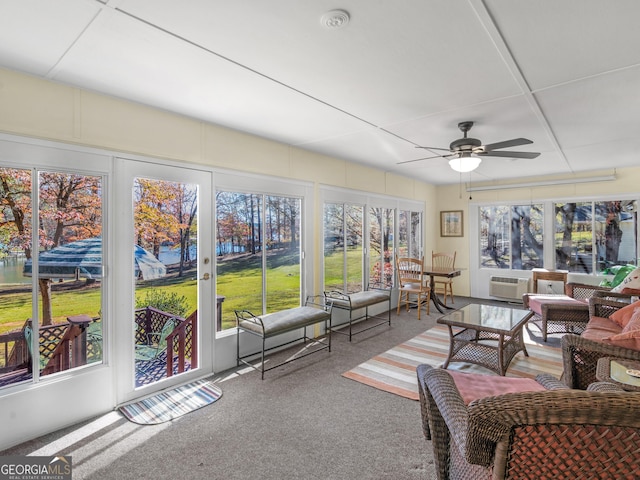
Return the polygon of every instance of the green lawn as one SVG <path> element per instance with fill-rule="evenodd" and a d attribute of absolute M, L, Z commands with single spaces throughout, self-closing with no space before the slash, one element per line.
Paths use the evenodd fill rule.
<path fill-rule="evenodd" d="M 222 307 L 222 329 L 235 326 L 235 310 L 248 310 L 257 314 L 262 313 L 262 278 L 261 257 L 257 255 L 244 255 L 219 259 L 217 266 L 217 294 L 225 297 Z M 299 305 L 300 276 L 299 259 L 299 254 L 295 251 L 290 253 L 284 252 L 278 252 L 268 257 L 267 262 L 268 272 L 266 277 L 267 303 L 267 311 L 271 312 Z"/>
<path fill-rule="evenodd" d="M 223 314 L 222 318 L 223 328 L 229 328 L 235 325 L 234 309 L 247 309 L 258 313 L 262 312 L 262 270 L 259 255 L 246 255 L 217 261 L 217 293 L 226 297 L 222 305 Z M 266 279 L 267 289 L 267 311 L 275 311 L 299 305 L 300 274 L 298 253 L 277 252 L 267 260 L 269 269 Z M 100 287 L 85 288 L 79 290 L 53 291 L 51 297 L 54 322 L 64 322 L 69 315 L 87 314 L 94 317 L 100 317 Z M 31 293 L 13 293 L 9 292 L 0 293 L 0 333 L 22 328 L 26 319 L 31 317 Z M 174 277 L 139 283 L 136 288 L 136 298 L 143 298 L 149 289 L 160 289 L 186 297 L 190 312 L 196 309 L 197 304 L 196 279 L 191 271 L 186 277 Z M 327 285 L 342 283 L 342 251 L 325 257 L 326 268 L 325 273 Z M 348 272 L 355 272 L 354 276 L 361 277 L 361 248 L 347 250 Z"/>
<path fill-rule="evenodd" d="M 100 316 L 100 287 L 75 290 L 52 292 L 51 299 L 54 323 L 65 322 L 67 317 L 80 314 L 86 314 L 94 318 Z M 22 328 L 26 320 L 32 317 L 31 293 L 0 293 L 0 333 Z M 197 295 L 194 288 L 197 280 L 184 278 L 177 282 L 174 278 L 168 281 L 143 282 L 136 290 L 136 297 L 144 297 L 146 291 L 153 289 L 160 289 L 175 292 L 180 296 L 185 295 L 191 311 L 195 309 Z"/>
<path fill-rule="evenodd" d="M 337 251 L 324 257 L 324 281 L 326 288 L 333 288 L 337 286 L 342 286 L 343 282 L 343 251 Z M 347 248 L 347 257 L 346 259 L 349 284 L 359 284 L 362 280 L 362 247 Z"/>

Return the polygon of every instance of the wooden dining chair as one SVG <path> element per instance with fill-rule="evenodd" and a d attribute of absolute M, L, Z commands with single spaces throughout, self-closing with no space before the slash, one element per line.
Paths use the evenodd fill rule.
<path fill-rule="evenodd" d="M 426 304 L 428 316 L 429 308 L 430 288 L 428 282 L 428 278 L 424 273 L 424 258 L 398 257 L 396 261 L 396 265 L 398 273 L 399 291 L 397 314 L 399 314 L 401 306 L 405 305 L 408 312 L 410 307 L 416 305 L 418 313 L 418 321 L 420 318 L 422 305 Z"/>
<path fill-rule="evenodd" d="M 454 302 L 452 284 L 453 286 L 453 278 L 448 278 L 436 277 L 434 282 L 435 286 L 434 293 L 439 293 L 443 295 L 444 305 L 447 305 L 447 295 L 449 295 L 452 305 Z M 437 253 L 432 251 L 432 266 L 435 268 L 451 269 L 455 268 L 456 252 L 450 253 Z"/>

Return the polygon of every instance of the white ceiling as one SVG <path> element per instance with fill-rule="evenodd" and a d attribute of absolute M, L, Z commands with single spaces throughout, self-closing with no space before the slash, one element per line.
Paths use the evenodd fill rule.
<path fill-rule="evenodd" d="M 640 165 L 635 147 L 640 131 L 640 2 L 636 0 L 341 0 L 179 0 L 0 0 L 0 66 L 153 106 L 436 184 L 458 183 L 461 177 L 441 158 L 397 165 L 402 161 L 443 153 L 414 148 L 418 145 L 445 148 L 462 134 L 456 126 L 460 120 L 476 122 L 469 135 L 487 144 L 523 136 L 534 143 L 514 150 L 542 152 L 535 160 L 484 157 L 481 167 L 462 180 L 474 182 L 556 174 L 570 174 Z M 330 30 L 321 24 L 322 15 L 337 8 L 347 11 L 351 21 L 343 28 Z"/>

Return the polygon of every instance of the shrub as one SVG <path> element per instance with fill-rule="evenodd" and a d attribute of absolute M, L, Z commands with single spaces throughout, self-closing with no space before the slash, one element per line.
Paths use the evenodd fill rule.
<path fill-rule="evenodd" d="M 188 299 L 184 296 L 178 296 L 176 292 L 168 292 L 161 290 L 151 290 L 146 292 L 146 294 L 143 299 L 138 298 L 136 301 L 136 308 L 143 308 L 150 306 L 162 311 L 185 318 L 188 312 Z"/>

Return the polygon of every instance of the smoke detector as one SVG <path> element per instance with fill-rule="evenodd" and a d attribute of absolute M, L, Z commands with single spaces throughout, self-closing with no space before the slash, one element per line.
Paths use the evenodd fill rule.
<path fill-rule="evenodd" d="M 345 27 L 349 23 L 350 17 L 348 12 L 343 10 L 333 10 L 324 14 L 321 18 L 321 23 L 325 28 L 330 29 L 337 29 Z"/>

